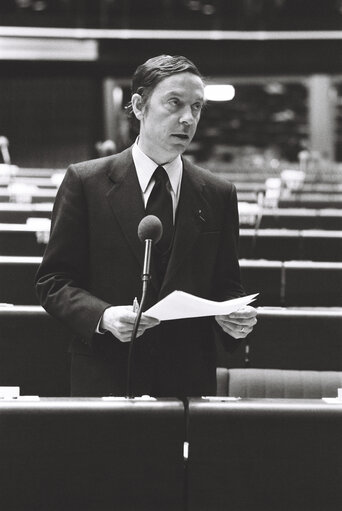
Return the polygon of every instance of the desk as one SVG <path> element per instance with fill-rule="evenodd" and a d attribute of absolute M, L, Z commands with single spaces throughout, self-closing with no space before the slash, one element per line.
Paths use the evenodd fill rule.
<path fill-rule="evenodd" d="M 327 261 L 336 262 L 341 261 L 342 245 L 342 234 L 341 230 L 317 230 L 271 229 L 248 229 L 242 228 L 240 231 L 240 249 L 239 257 L 249 259 L 290 260 L 300 260 Z"/>
<path fill-rule="evenodd" d="M 154 510 L 173 511 L 182 509 L 183 489 L 183 476 L 184 405 L 179 401 L 169 399 L 152 401 L 130 400 L 106 401 L 99 399 L 70 399 L 42 399 L 36 402 L 0 401 L 0 479 L 0 499 L 3 511 L 150 511 Z"/>
<path fill-rule="evenodd" d="M 5 203 L 0 203 L 0 223 L 14 223 L 18 224 L 26 222 L 27 218 L 32 217 L 36 217 L 51 218 L 53 205 L 50 201 L 50 203 L 27 204 Z"/>
<path fill-rule="evenodd" d="M 70 367 L 68 349 L 72 335 L 63 325 L 51 316 L 47 314 L 41 306 L 15 306 L 11 307 L 0 307 L 0 386 L 20 386 L 22 394 L 37 394 L 41 396 L 70 396 Z"/>
<path fill-rule="evenodd" d="M 262 212 L 262 217 L 260 225 L 261 228 L 275 228 L 298 229 L 311 229 L 334 230 L 338 230 L 342 229 L 342 209 L 320 209 L 298 208 L 287 208 L 285 209 L 275 208 L 273 209 L 264 209 Z"/>
<path fill-rule="evenodd" d="M 32 193 L 24 193 L 12 194 L 5 189 L 1 190 L 0 187 L 0 201 L 5 203 L 10 202 L 15 202 L 19 203 L 23 202 L 32 203 L 39 203 L 54 202 L 57 192 L 57 188 L 50 188 L 52 189 L 46 188 L 39 188 Z"/>
<path fill-rule="evenodd" d="M 40 228 L 38 225 L 16 224 L 12 223 L 8 224 L 0 224 L 0 252 L 1 256 L 42 256 L 44 253 L 49 235 L 49 226 L 45 221 Z"/>
<path fill-rule="evenodd" d="M 299 207 L 312 208 L 342 208 L 342 194 L 340 193 L 331 194 L 327 193 L 303 193 L 297 192 L 288 197 L 282 196 L 280 198 L 278 204 L 280 208 L 294 207 L 301 208 Z"/>
<path fill-rule="evenodd" d="M 233 354 L 227 353 L 223 348 L 221 343 L 217 341 L 218 358 L 218 367 L 244 367 L 247 358 L 249 367 L 258 368 L 308 370 L 342 371 L 342 308 L 328 307 L 304 308 L 258 307 L 258 322 L 251 333 L 247 336 L 246 340 L 240 341 L 239 345 Z"/>
<path fill-rule="evenodd" d="M 320 400 L 254 400 L 226 401 L 191 399 L 189 405 L 188 438 L 190 445 L 188 469 L 188 511 L 298 511 L 339 511 L 342 507 L 342 404 L 327 404 Z"/>

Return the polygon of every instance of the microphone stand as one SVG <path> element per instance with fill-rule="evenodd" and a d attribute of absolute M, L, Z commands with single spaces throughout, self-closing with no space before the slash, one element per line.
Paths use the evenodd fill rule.
<path fill-rule="evenodd" d="M 151 251 L 153 243 L 151 239 L 145 239 L 145 248 L 144 261 L 143 272 L 141 277 L 142 281 L 142 295 L 139 308 L 135 320 L 132 332 L 128 355 L 127 374 L 126 394 L 126 398 L 134 398 L 132 387 L 132 367 L 134 348 L 137 333 L 140 322 L 141 317 L 145 302 L 146 301 L 148 285 L 151 278 L 150 271 Z"/>

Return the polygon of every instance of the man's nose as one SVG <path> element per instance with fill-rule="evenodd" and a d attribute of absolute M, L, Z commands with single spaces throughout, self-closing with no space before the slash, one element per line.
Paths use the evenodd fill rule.
<path fill-rule="evenodd" d="M 194 118 L 192 110 L 190 106 L 186 106 L 188 107 L 184 107 L 181 113 L 179 120 L 180 123 L 184 123 L 189 125 L 193 124 L 194 120 Z"/>

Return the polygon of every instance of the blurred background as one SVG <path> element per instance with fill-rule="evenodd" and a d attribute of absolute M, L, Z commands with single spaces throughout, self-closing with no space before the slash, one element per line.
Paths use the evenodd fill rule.
<path fill-rule="evenodd" d="M 74 334 L 39 306 L 33 282 L 48 241 L 54 199 L 68 164 L 118 152 L 130 145 L 136 137 L 126 117 L 125 106 L 130 98 L 130 79 L 136 67 L 150 57 L 161 54 L 184 55 L 193 60 L 205 77 L 207 100 L 197 132 L 186 154 L 195 162 L 233 182 L 237 188 L 240 225 L 239 256 L 242 282 L 247 294 L 260 293 L 255 303 L 259 323 L 231 355 L 217 342 L 217 395 L 220 401 L 244 398 L 271 398 L 271 404 L 221 404 L 189 403 L 185 448 L 191 445 L 189 463 L 179 455 L 179 466 L 174 463 L 179 441 L 180 454 L 186 429 L 179 408 L 157 407 L 159 421 L 149 421 L 149 408 L 120 405 L 112 420 L 101 405 L 88 403 L 80 408 L 50 404 L 39 413 L 39 403 L 0 403 L 2 472 L 1 502 L 11 495 L 9 509 L 24 510 L 84 509 L 136 509 L 117 504 L 131 495 L 140 509 L 184 509 L 179 505 L 163 506 L 159 492 L 169 491 L 170 500 L 188 498 L 187 510 L 216 509 L 337 511 L 342 509 L 341 485 L 342 339 L 342 0 L 0 0 L 0 402 L 4 387 L 19 386 L 21 396 L 62 397 L 70 395 L 70 364 L 68 347 Z M 144 506 L 145 487 L 151 492 L 153 504 Z"/>
<path fill-rule="evenodd" d="M 236 368 L 287 371 L 282 382 L 286 382 L 290 371 L 300 371 L 300 379 L 309 371 L 310 392 L 314 370 L 317 386 L 310 396 L 320 397 L 327 372 L 341 373 L 342 366 L 342 0 L 0 0 L 0 315 L 1 385 L 20 383 L 25 392 L 49 396 L 68 395 L 68 370 L 67 347 L 69 334 L 38 305 L 33 286 L 34 277 L 48 240 L 53 200 L 69 163 L 118 152 L 130 145 L 136 137 L 129 124 L 124 108 L 130 98 L 130 79 L 136 67 L 150 57 L 163 53 L 185 55 L 195 62 L 205 77 L 207 102 L 195 137 L 186 154 L 194 161 L 234 182 L 237 188 L 240 219 L 240 263 L 243 283 L 248 294 L 258 292 L 258 325 L 233 356 L 219 350 L 218 365 L 227 370 Z M 302 396 L 303 383 L 298 383 L 295 397 Z M 336 397 L 338 380 L 328 392 Z"/>
<path fill-rule="evenodd" d="M 325 168 L 342 159 L 342 72 L 342 0 L 333 0 L 2 0 L 0 6 L 0 134 L 8 138 L 12 163 L 24 167 L 64 168 L 71 163 L 98 155 L 96 145 L 98 141 L 112 140 L 118 152 L 134 140 L 123 109 L 130 95 L 130 78 L 137 65 L 149 57 L 160 53 L 183 54 L 194 60 L 210 84 L 231 85 L 234 89 L 228 100 L 218 101 L 209 100 L 195 139 L 188 152 L 193 159 L 217 171 L 229 169 L 230 165 L 255 166 L 274 172 L 298 162 L 298 153 L 304 149 L 314 153 L 315 164 Z"/>

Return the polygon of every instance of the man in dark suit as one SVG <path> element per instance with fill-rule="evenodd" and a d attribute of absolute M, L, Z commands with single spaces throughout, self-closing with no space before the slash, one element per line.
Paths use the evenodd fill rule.
<path fill-rule="evenodd" d="M 71 346 L 72 360 L 71 388 L 73 396 L 125 395 L 128 351 L 135 317 L 132 307 L 133 298 L 140 295 L 144 247 L 137 236 L 137 228 L 143 216 L 162 208 L 164 234 L 153 250 L 152 275 L 146 308 L 175 290 L 181 290 L 207 299 L 222 300 L 243 295 L 238 262 L 238 219 L 236 189 L 232 184 L 194 165 L 180 156 L 186 149 L 194 136 L 204 102 L 204 83 L 196 66 L 186 58 L 163 55 L 149 60 L 136 69 L 132 85 L 131 112 L 140 124 L 139 137 L 133 146 L 119 154 L 69 166 L 57 195 L 53 213 L 50 240 L 36 278 L 36 289 L 41 304 L 50 314 L 64 322 L 76 334 Z M 160 322 L 142 313 L 134 354 L 132 391 L 136 395 L 146 394 L 162 397 L 213 395 L 216 391 L 216 364 L 214 330 L 219 330 L 227 349 L 234 349 L 238 339 L 246 337 L 256 322 L 256 310 L 248 306 L 232 315 Z"/>

